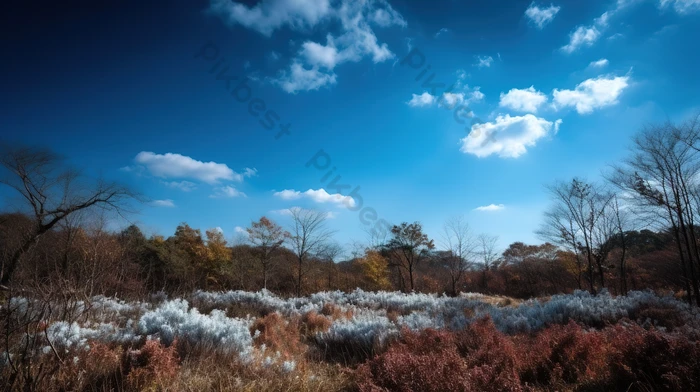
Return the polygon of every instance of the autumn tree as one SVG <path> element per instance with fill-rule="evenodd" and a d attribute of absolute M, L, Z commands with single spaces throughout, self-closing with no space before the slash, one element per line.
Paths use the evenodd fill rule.
<path fill-rule="evenodd" d="M 249 242 L 255 247 L 254 252 L 262 270 L 263 288 L 267 289 L 268 279 L 269 272 L 274 268 L 274 255 L 288 238 L 289 239 L 291 235 L 280 226 L 271 220 L 263 216 L 256 222 L 252 222 L 250 227 L 246 229 Z"/>
<path fill-rule="evenodd" d="M 371 289 L 378 290 L 384 290 L 389 289 L 391 285 L 388 278 L 389 272 L 389 262 L 381 254 L 381 253 L 375 250 L 367 250 L 364 256 L 359 260 L 362 270 L 363 275 L 371 284 Z"/>
<path fill-rule="evenodd" d="M 23 208 L 33 219 L 33 226 L 0 268 L 0 285 L 5 286 L 9 283 L 22 258 L 37 242 L 42 236 L 68 217 L 78 212 L 95 208 L 118 213 L 123 212 L 129 200 L 136 196 L 124 187 L 101 180 L 91 181 L 78 172 L 67 167 L 62 158 L 49 150 L 20 146 L 0 145 L 0 183 L 7 186 L 16 192 L 22 202 Z"/>
<path fill-rule="evenodd" d="M 296 208 L 291 209 L 292 224 L 290 228 L 290 245 L 297 259 L 296 295 L 300 297 L 302 290 L 302 280 L 305 273 L 304 267 L 308 257 L 320 251 L 323 247 L 330 239 L 334 232 L 328 229 L 326 223 L 327 213 L 319 211 Z"/>
<path fill-rule="evenodd" d="M 400 270 L 407 271 L 409 279 L 410 290 L 414 292 L 414 276 L 417 265 L 428 256 L 429 252 L 435 248 L 433 240 L 428 239 L 427 234 L 423 233 L 422 226 L 419 222 L 410 223 L 404 222 L 399 225 L 393 225 L 391 232 L 392 236 L 386 247 L 391 255 L 391 264 Z"/>

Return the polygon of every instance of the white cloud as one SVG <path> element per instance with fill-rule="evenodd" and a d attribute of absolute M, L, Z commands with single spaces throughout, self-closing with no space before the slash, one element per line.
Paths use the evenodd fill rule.
<path fill-rule="evenodd" d="M 332 46 L 325 46 L 308 40 L 307 42 L 303 43 L 300 55 L 305 59 L 307 64 L 314 66 L 320 66 L 332 70 L 335 66 L 338 59 L 338 52 L 336 48 Z"/>
<path fill-rule="evenodd" d="M 285 216 L 291 216 L 295 210 L 301 210 L 301 207 L 291 207 L 291 208 L 276 210 L 272 210 L 271 213 L 272 213 Z"/>
<path fill-rule="evenodd" d="M 318 66 L 307 69 L 299 62 L 295 61 L 290 66 L 289 72 L 284 71 L 280 73 L 279 77 L 271 81 L 278 85 L 285 91 L 293 94 L 302 91 L 306 91 L 317 90 L 322 87 L 328 85 L 336 84 L 336 76 L 333 72 L 328 73 L 319 71 Z"/>
<path fill-rule="evenodd" d="M 458 104 L 460 104 L 465 101 L 465 93 L 457 93 L 445 92 L 441 97 L 440 104 L 448 108 L 454 108 Z"/>
<path fill-rule="evenodd" d="M 153 200 L 151 203 L 152 206 L 159 207 L 166 207 L 170 208 L 175 207 L 174 201 L 170 199 L 167 199 L 163 200 Z"/>
<path fill-rule="evenodd" d="M 242 176 L 231 169 L 225 164 L 213 162 L 202 162 L 189 157 L 174 153 L 158 154 L 152 152 L 142 151 L 136 155 L 135 160 L 136 163 L 146 168 L 150 174 L 162 178 L 187 178 L 194 179 L 211 184 L 216 183 L 221 180 L 242 181 Z"/>
<path fill-rule="evenodd" d="M 671 5 L 673 6 L 674 10 L 680 14 L 685 14 L 693 12 L 700 10 L 700 0 L 659 0 L 659 8 L 665 8 Z"/>
<path fill-rule="evenodd" d="M 297 57 L 293 59 L 288 69 L 271 81 L 290 93 L 313 90 L 336 83 L 336 75 L 331 72 L 336 66 L 345 62 L 357 62 L 369 56 L 375 64 L 395 57 L 386 44 L 378 42 L 372 26 L 383 28 L 394 26 L 406 27 L 406 20 L 385 0 L 368 0 L 364 1 L 348 0 L 331 1 L 327 0 L 263 0 L 250 7 L 241 3 L 228 0 L 211 0 L 210 11 L 231 25 L 241 25 L 270 37 L 274 31 L 286 27 L 294 30 L 308 32 L 321 25 L 331 27 L 338 30 L 327 34 L 325 44 L 309 41 L 303 43 Z"/>
<path fill-rule="evenodd" d="M 530 114 L 522 116 L 499 115 L 494 122 L 473 125 L 470 134 L 461 140 L 462 144 L 461 151 L 480 157 L 485 157 L 495 154 L 503 158 L 516 158 L 527 152 L 527 147 L 534 147 L 537 141 L 552 133 L 556 133 L 562 121 L 558 120 L 551 122 Z"/>
<path fill-rule="evenodd" d="M 224 186 L 220 187 L 214 188 L 214 193 L 208 197 L 213 198 L 228 198 L 243 197 L 247 197 L 246 194 L 238 190 L 232 186 Z"/>
<path fill-rule="evenodd" d="M 412 99 L 406 103 L 413 107 L 422 107 L 429 106 L 433 105 L 436 101 L 436 97 L 427 92 L 423 92 L 423 93 L 419 95 L 415 94 L 412 94 Z"/>
<path fill-rule="evenodd" d="M 476 87 L 475 87 L 473 92 L 470 94 L 470 98 L 469 101 L 473 102 L 477 102 L 482 100 L 485 96 L 480 90 L 480 87 L 478 86 Z"/>
<path fill-rule="evenodd" d="M 476 56 L 478 61 L 478 62 L 474 65 L 480 68 L 485 67 L 490 67 L 494 60 L 491 56 Z"/>
<path fill-rule="evenodd" d="M 170 188 L 179 189 L 185 192 L 189 192 L 195 189 L 196 189 L 196 184 L 188 181 L 161 181 L 161 183 Z"/>
<path fill-rule="evenodd" d="M 242 227 L 238 226 L 237 225 L 234 229 L 235 232 L 238 233 L 245 234 L 247 235 L 248 233 L 246 229 Z"/>
<path fill-rule="evenodd" d="M 597 27 L 593 26 L 579 26 L 575 31 L 570 34 L 570 42 L 566 45 L 561 48 L 564 52 L 571 53 L 584 46 L 591 46 L 600 38 L 601 34 Z"/>
<path fill-rule="evenodd" d="M 276 30 L 286 25 L 293 29 L 298 30 L 313 27 L 332 12 L 329 0 L 265 0 L 258 2 L 255 6 L 249 7 L 243 4 L 226 0 L 210 0 L 210 11 L 219 16 L 227 23 L 233 25 L 239 24 L 247 28 L 255 30 L 268 37 Z"/>
<path fill-rule="evenodd" d="M 310 189 L 304 192 L 297 191 L 292 189 L 275 192 L 274 196 L 278 197 L 285 200 L 294 200 L 303 198 L 307 198 L 319 203 L 332 203 L 338 205 L 343 205 L 347 207 L 355 207 L 355 202 L 353 198 L 349 196 L 344 196 L 338 193 L 330 194 L 322 188 L 317 190 Z"/>
<path fill-rule="evenodd" d="M 559 6 L 550 5 L 550 6 L 545 8 L 541 8 L 533 3 L 525 10 L 525 15 L 536 25 L 538 29 L 541 29 L 552 21 L 560 10 Z"/>
<path fill-rule="evenodd" d="M 502 210 L 506 207 L 502 204 L 497 204 L 499 205 L 493 204 L 492 204 L 485 206 L 481 206 L 474 209 L 476 211 L 485 211 L 490 212 Z"/>
<path fill-rule="evenodd" d="M 590 68 L 602 68 L 608 65 L 609 63 L 610 62 L 606 59 L 604 58 L 599 60 L 591 62 L 589 65 Z"/>
<path fill-rule="evenodd" d="M 535 90 L 534 85 L 526 89 L 519 89 L 513 88 L 507 93 L 501 93 L 499 105 L 516 111 L 532 113 L 536 113 L 539 107 L 547 101 L 547 96 L 542 92 Z"/>
<path fill-rule="evenodd" d="M 256 168 L 245 168 L 243 173 L 242 174 L 243 177 L 248 177 L 248 178 L 257 176 L 259 174 L 257 174 L 258 172 Z"/>
<path fill-rule="evenodd" d="M 224 232 L 222 228 L 218 226 L 213 229 L 218 232 L 223 234 Z"/>
<path fill-rule="evenodd" d="M 436 38 L 437 38 L 442 34 L 449 32 L 449 29 L 445 28 L 441 28 L 434 36 Z"/>
<path fill-rule="evenodd" d="M 434 96 L 427 92 L 423 92 L 422 94 L 412 94 L 412 99 L 405 103 L 412 107 L 430 107 L 436 104 L 451 110 L 457 105 L 466 102 L 477 102 L 483 99 L 485 95 L 480 90 L 479 92 L 480 87 L 475 87 L 472 91 L 467 93 L 463 92 L 445 92 L 440 97 Z M 469 91 L 469 87 L 465 86 L 462 90 Z"/>
<path fill-rule="evenodd" d="M 554 105 L 556 108 L 567 107 L 575 107 L 579 114 L 587 114 L 592 112 L 593 110 L 616 104 L 620 95 L 629 85 L 629 76 L 600 76 L 594 79 L 589 79 L 577 85 L 574 90 L 553 90 Z"/>

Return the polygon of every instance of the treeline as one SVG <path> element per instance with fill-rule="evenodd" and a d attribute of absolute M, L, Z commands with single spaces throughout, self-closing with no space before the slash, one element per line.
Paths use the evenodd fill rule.
<path fill-rule="evenodd" d="M 670 123 L 642 130 L 634 138 L 628 158 L 604 172 L 604 182 L 598 183 L 576 178 L 549 185 L 552 203 L 537 234 L 546 242 L 538 246 L 515 242 L 502 252 L 497 251 L 497 237 L 472 232 L 463 216 L 450 219 L 435 238 L 428 237 L 419 222 L 395 224 L 389 233 L 370 232 L 367 241 L 343 248 L 332 240 L 335 233 L 326 227 L 326 212 L 300 209 L 290 209 L 291 225 L 284 227 L 266 217 L 250 222 L 245 234 L 230 244 L 218 230 L 201 231 L 182 222 L 171 237 L 147 236 L 135 225 L 118 232 L 105 230 L 104 214 L 123 213 L 127 204 L 138 196 L 115 184 L 83 182 L 50 151 L 5 146 L 1 160 L 3 171 L 2 183 L 14 190 L 24 202 L 24 211 L 0 215 L 0 284 L 6 288 L 56 289 L 60 292 L 79 292 L 89 295 L 141 296 L 156 292 L 182 293 L 194 290 L 267 289 L 282 295 L 301 295 L 322 290 L 388 290 L 438 292 L 454 295 L 467 291 L 527 298 L 584 289 L 596 293 L 604 288 L 616 294 L 643 288 L 674 291 L 691 303 L 700 304 L 700 229 L 694 219 L 700 208 L 700 130 L 696 119 L 677 126 Z"/>
<path fill-rule="evenodd" d="M 460 260 L 457 250 L 436 250 L 418 223 L 397 225 L 386 243 L 369 247 L 346 260 L 339 260 L 340 249 L 332 244 L 319 247 L 315 253 L 304 256 L 300 264 L 297 252 L 284 245 L 291 235 L 272 221 L 264 217 L 248 227 L 249 235 L 244 243 L 229 244 L 221 232 L 213 229 L 204 232 L 182 223 L 168 239 L 158 235 L 146 237 L 136 225 L 117 233 L 108 232 L 98 224 L 73 227 L 67 225 L 49 232 L 23 257 L 21 265 L 13 279 L 13 285 L 67 293 L 79 292 L 87 296 L 100 294 L 137 298 L 161 291 L 173 294 L 202 290 L 258 290 L 265 288 L 283 295 L 305 294 L 326 290 L 391 290 L 455 293 L 462 292 L 478 292 L 524 298 L 567 292 L 586 287 L 580 280 L 576 255 L 552 244 L 528 245 L 518 242 L 512 244 L 501 254 L 491 253 L 489 239 L 478 235 L 470 244 L 469 255 Z M 644 230 L 627 232 L 627 274 L 624 288 L 616 283 L 607 287 L 614 293 L 622 293 L 624 289 L 682 290 L 682 273 L 671 233 Z M 0 215 L 1 255 L 6 258 L 33 222 L 27 216 L 18 214 Z M 611 267 L 605 273 L 608 282 L 619 282 L 619 271 Z M 612 245 L 614 254 L 622 250 Z"/>

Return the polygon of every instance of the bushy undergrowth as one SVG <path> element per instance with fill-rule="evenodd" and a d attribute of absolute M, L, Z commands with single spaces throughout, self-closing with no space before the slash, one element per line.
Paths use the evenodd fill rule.
<path fill-rule="evenodd" d="M 391 292 L 366 292 L 359 289 L 350 293 L 322 292 L 306 297 L 285 299 L 268 292 L 196 292 L 184 298 L 169 299 L 161 295 L 150 302 L 126 302 L 102 296 L 72 303 L 47 303 L 25 298 L 12 298 L 2 306 L 4 341 L 0 358 L 2 382 L 15 388 L 33 390 L 195 390 L 183 377 L 206 389 L 217 382 L 232 390 L 272 390 L 283 385 L 305 390 L 401 390 L 405 391 L 606 390 L 700 390 L 700 313 L 671 297 L 660 297 L 651 292 L 632 292 L 627 296 L 614 297 L 605 292 L 595 296 L 582 292 L 515 304 L 477 294 L 463 294 L 457 297 Z M 207 379 L 205 363 L 210 363 L 212 381 Z"/>

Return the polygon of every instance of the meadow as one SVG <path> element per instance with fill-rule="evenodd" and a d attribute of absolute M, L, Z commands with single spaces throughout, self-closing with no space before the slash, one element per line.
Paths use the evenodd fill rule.
<path fill-rule="evenodd" d="M 8 297 L 2 308 L 2 380 L 6 390 L 79 391 L 195 391 L 218 390 L 247 391 L 606 391 L 691 391 L 700 389 L 700 311 L 670 296 L 635 290 L 624 296 L 612 296 L 606 291 L 594 296 L 584 291 L 523 301 L 506 297 L 467 293 L 453 297 L 428 294 L 377 291 L 349 291 L 320 292 L 304 297 L 283 298 L 268 291 L 195 292 L 175 299 L 163 293 L 153 294 L 145 301 L 125 301 L 105 296 L 43 299 L 24 297 Z"/>

